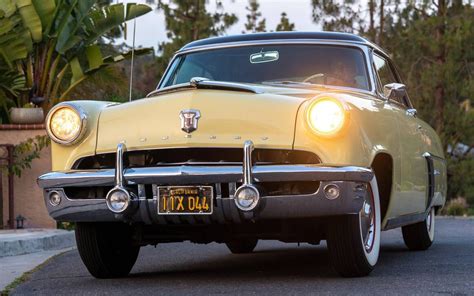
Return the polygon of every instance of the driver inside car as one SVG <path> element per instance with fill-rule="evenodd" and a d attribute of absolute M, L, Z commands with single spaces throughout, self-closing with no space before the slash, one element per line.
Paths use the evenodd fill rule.
<path fill-rule="evenodd" d="M 327 78 L 326 84 L 331 85 L 349 87 L 359 87 L 359 84 L 357 80 L 357 69 L 352 59 L 348 59 L 344 57 L 341 57 L 331 64 L 330 69 L 330 73 Z"/>

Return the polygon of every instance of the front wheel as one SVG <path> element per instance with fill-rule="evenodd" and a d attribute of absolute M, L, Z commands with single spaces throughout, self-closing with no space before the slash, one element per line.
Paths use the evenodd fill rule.
<path fill-rule="evenodd" d="M 327 236 L 327 241 L 331 263 L 336 271 L 341 275 L 345 277 L 358 277 L 368 275 L 373 269 L 378 259 L 380 247 L 381 221 L 381 214 L 378 189 L 375 177 L 371 180 L 361 211 L 355 215 L 347 215 L 335 218 L 329 224 Z"/>
<path fill-rule="evenodd" d="M 414 224 L 401 227 L 404 241 L 407 247 L 411 250 L 425 250 L 429 248 L 432 244 L 434 240 L 435 218 L 435 208 L 432 208 L 424 221 Z"/>
<path fill-rule="evenodd" d="M 83 262 L 90 273 L 97 278 L 112 278 L 123 277 L 129 274 L 137 259 L 140 247 L 132 244 L 131 230 L 128 225 L 120 223 L 77 223 L 75 232 L 78 251 Z"/>

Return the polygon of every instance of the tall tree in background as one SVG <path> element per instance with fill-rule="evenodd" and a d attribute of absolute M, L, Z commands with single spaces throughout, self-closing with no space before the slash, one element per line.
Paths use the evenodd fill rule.
<path fill-rule="evenodd" d="M 160 55 L 157 60 L 158 64 L 157 76 L 161 77 L 170 59 L 176 51 L 186 44 L 192 41 L 213 36 L 217 36 L 222 34 L 232 25 L 236 23 L 238 19 L 236 15 L 223 12 L 223 6 L 221 1 L 217 1 L 217 11 L 213 13 L 208 12 L 206 8 L 206 0 L 178 0 L 162 1 L 160 0 L 158 6 L 164 13 L 165 17 L 165 23 L 167 31 L 167 36 L 169 40 L 159 44 L 159 49 Z"/>
<path fill-rule="evenodd" d="M 286 13 L 282 11 L 281 16 L 280 23 L 277 25 L 276 30 L 277 31 L 293 31 L 295 27 L 294 23 L 291 23 L 288 18 Z"/>
<path fill-rule="evenodd" d="M 247 16 L 247 23 L 245 24 L 245 28 L 247 32 L 253 32 L 251 33 L 260 32 L 265 32 L 266 30 L 266 20 L 265 18 L 261 18 L 262 14 L 259 10 L 260 5 L 257 0 L 249 0 L 249 6 L 245 7 L 248 12 Z M 241 32 L 245 34 L 245 31 Z"/>
<path fill-rule="evenodd" d="M 385 26 L 394 20 L 387 17 L 393 13 L 398 7 L 398 0 L 369 0 L 366 6 L 362 6 L 359 1 L 353 0 L 312 0 L 313 21 L 321 25 L 323 30 L 355 33 L 366 37 L 382 46 L 385 33 Z"/>
<path fill-rule="evenodd" d="M 320 24 L 325 31 L 334 31 L 356 33 L 360 30 L 361 16 L 361 7 L 356 5 L 354 0 L 343 0 L 339 1 L 335 0 L 312 0 L 312 17 L 314 22 Z"/>
<path fill-rule="evenodd" d="M 398 19 L 391 28 L 386 28 L 386 46 L 394 55 L 396 61 L 407 75 L 405 78 L 411 98 L 415 103 L 421 117 L 432 125 L 441 136 L 448 155 L 448 163 L 449 189 L 451 197 L 462 196 L 467 198 L 470 204 L 474 206 L 474 175 L 472 171 L 474 164 L 473 152 L 474 148 L 474 112 L 471 108 L 474 96 L 474 7 L 467 2 L 438 0 L 432 3 L 414 2 L 397 12 Z"/>

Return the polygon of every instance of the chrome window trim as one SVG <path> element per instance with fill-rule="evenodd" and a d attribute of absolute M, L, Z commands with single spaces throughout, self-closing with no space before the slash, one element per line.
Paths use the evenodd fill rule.
<path fill-rule="evenodd" d="M 369 90 L 367 90 L 352 88 L 358 91 L 367 91 L 374 95 L 376 94 L 376 86 L 373 73 L 370 71 L 371 53 L 369 50 L 374 48 L 382 52 L 382 50 L 372 43 L 366 42 L 335 40 L 313 39 L 276 39 L 272 40 L 259 40 L 243 41 L 223 43 L 198 46 L 176 52 L 175 54 L 169 63 L 156 88 L 156 89 L 160 89 L 164 81 L 164 78 L 168 76 L 171 66 L 179 56 L 190 53 L 209 50 L 228 48 L 262 45 L 307 45 L 330 45 L 352 47 L 358 48 L 364 53 L 367 72 L 369 85 Z"/>

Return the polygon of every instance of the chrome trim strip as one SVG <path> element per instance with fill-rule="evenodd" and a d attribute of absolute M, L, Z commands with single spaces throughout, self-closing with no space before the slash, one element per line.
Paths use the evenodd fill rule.
<path fill-rule="evenodd" d="M 444 158 L 433 154 L 429 152 L 426 152 L 421 155 L 424 157 L 430 157 L 436 159 L 445 163 L 448 161 Z"/>
<path fill-rule="evenodd" d="M 368 42 L 364 42 L 347 40 L 340 40 L 318 39 L 270 39 L 272 40 L 265 39 L 260 40 L 254 40 L 240 41 L 221 43 L 212 44 L 197 46 L 182 50 L 177 51 L 176 54 L 177 55 L 206 50 L 226 48 L 260 45 L 273 44 L 314 44 L 335 45 L 358 46 L 356 47 L 367 46 L 372 47 L 377 49 L 385 53 L 383 50 L 374 44 Z"/>
<path fill-rule="evenodd" d="M 124 170 L 123 176 L 129 184 L 165 184 L 169 183 L 179 185 L 179 184 L 208 183 L 224 183 L 243 182 L 242 166 L 174 166 L 172 167 L 162 167 L 128 168 Z M 260 182 L 281 181 L 350 181 L 369 182 L 373 175 L 372 169 L 354 166 L 345 166 L 339 167 L 317 164 L 313 165 L 267 165 L 253 166 L 252 175 L 254 179 Z M 77 170 L 62 172 L 51 172 L 43 175 L 38 178 L 38 184 L 41 188 L 64 187 L 103 186 L 110 186 L 115 184 L 115 169 L 102 169 L 100 170 Z"/>
<path fill-rule="evenodd" d="M 243 171 L 243 184 L 245 185 L 249 185 L 253 183 L 252 172 L 252 153 L 254 149 L 254 145 L 252 141 L 248 140 L 244 143 L 244 150 Z"/>
<path fill-rule="evenodd" d="M 118 187 L 123 188 L 123 169 L 124 171 L 123 164 L 123 154 L 125 149 L 125 145 L 123 143 L 119 143 L 117 146 L 116 158 L 115 175 L 115 186 Z"/>

